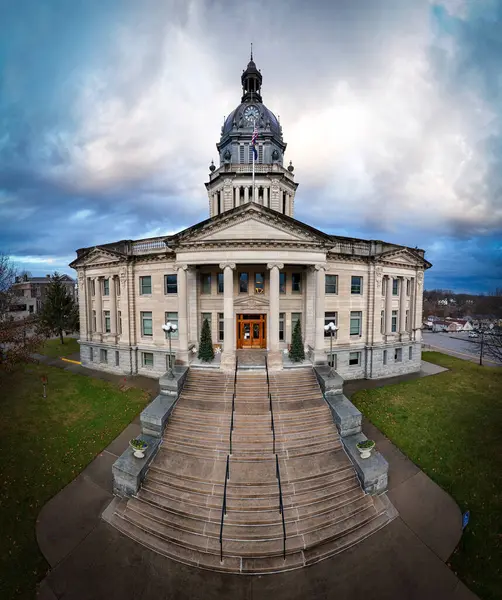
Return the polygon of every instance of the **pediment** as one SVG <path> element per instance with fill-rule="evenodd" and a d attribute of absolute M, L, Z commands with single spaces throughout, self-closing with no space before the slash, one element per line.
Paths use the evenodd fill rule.
<path fill-rule="evenodd" d="M 264 241 L 290 243 L 325 243 L 329 240 L 329 236 L 309 226 L 277 212 L 259 205 L 248 204 L 229 211 L 185 230 L 176 235 L 167 243 L 171 246 L 176 246 L 180 244 L 199 244 L 212 243 Z"/>
<path fill-rule="evenodd" d="M 383 254 L 379 258 L 379 262 L 387 263 L 400 264 L 404 266 L 417 267 L 423 267 L 424 263 L 428 263 L 423 258 L 407 248 L 397 250 L 393 250 Z"/>
<path fill-rule="evenodd" d="M 114 251 L 107 250 L 97 247 L 88 252 L 85 256 L 78 258 L 69 265 L 74 268 L 87 266 L 88 267 L 102 264 L 119 263 L 124 259 L 123 255 Z"/>
<path fill-rule="evenodd" d="M 234 306 L 242 308 L 254 308 L 269 307 L 269 301 L 267 298 L 256 295 L 245 296 L 234 299 Z"/>

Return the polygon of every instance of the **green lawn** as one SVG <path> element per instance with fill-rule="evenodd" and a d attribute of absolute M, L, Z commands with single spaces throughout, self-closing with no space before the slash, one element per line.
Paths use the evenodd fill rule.
<path fill-rule="evenodd" d="M 64 342 L 62 345 L 59 338 L 46 340 L 43 344 L 38 353 L 54 358 L 65 357 L 75 353 L 79 353 L 80 348 L 76 338 L 68 337 L 64 337 Z"/>
<path fill-rule="evenodd" d="M 470 509 L 471 519 L 458 548 L 450 560 L 452 568 L 465 583 L 484 600 L 502 599 L 502 368 L 479 367 L 474 363 L 435 352 L 423 352 L 423 359 L 451 369 L 441 374 L 377 389 L 358 392 L 352 399 L 361 412 L 401 449 L 413 461 L 456 500 L 462 511 Z"/>
<path fill-rule="evenodd" d="M 26 365 L 13 373 L 0 376 L 0 422 L 2 426 L 0 438 L 0 537 L 2 541 L 0 551 L 0 591 L 3 599 L 34 599 L 36 584 L 44 575 L 48 567 L 38 548 L 35 536 L 35 521 L 43 505 L 70 481 L 131 422 L 148 401 L 148 394 L 134 387 L 123 392 L 115 385 L 55 368 L 35 365 Z M 41 376 L 44 372 L 48 377 L 47 399 L 42 398 Z"/>

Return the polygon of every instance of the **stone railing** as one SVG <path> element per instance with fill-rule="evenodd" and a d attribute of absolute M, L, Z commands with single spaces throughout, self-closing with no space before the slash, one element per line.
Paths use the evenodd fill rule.
<path fill-rule="evenodd" d="M 132 243 L 132 254 L 145 254 L 156 253 L 161 252 L 166 250 L 166 245 L 163 238 L 154 238 L 156 239 L 136 241 Z"/>
<path fill-rule="evenodd" d="M 361 256 L 370 256 L 371 252 L 371 247 L 369 243 L 369 244 L 358 242 L 343 241 L 345 242 L 335 242 L 332 248 L 330 248 L 330 252 L 338 254 L 345 254 Z"/>
<path fill-rule="evenodd" d="M 252 163 L 236 164 L 228 163 L 222 165 L 212 173 L 211 172 L 210 179 L 212 180 L 218 176 L 227 173 L 252 173 L 253 168 Z M 255 173 L 257 174 L 274 172 L 283 174 L 288 178 L 292 180 L 294 179 L 294 174 L 278 163 L 267 164 L 255 163 Z"/>

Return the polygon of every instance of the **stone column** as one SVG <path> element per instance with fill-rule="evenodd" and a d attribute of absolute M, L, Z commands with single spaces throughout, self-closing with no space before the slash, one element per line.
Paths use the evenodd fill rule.
<path fill-rule="evenodd" d="M 244 188 L 244 202 L 245 204 L 249 202 L 249 187 L 246 185 Z"/>
<path fill-rule="evenodd" d="M 399 300 L 399 330 L 401 334 L 406 333 L 406 285 L 407 279 L 404 277 L 400 277 L 399 290 L 400 295 Z"/>
<path fill-rule="evenodd" d="M 234 291 L 233 272 L 236 268 L 236 264 L 231 262 L 225 262 L 218 265 L 224 274 L 224 338 L 223 347 L 224 349 L 221 360 L 221 368 L 228 370 L 233 369 L 235 365 L 235 326 L 233 296 Z"/>
<path fill-rule="evenodd" d="M 116 291 L 115 276 L 111 274 L 110 279 L 110 329 L 111 335 L 116 336 L 117 334 L 117 304 Z"/>
<path fill-rule="evenodd" d="M 268 191 L 269 193 L 268 187 L 265 186 L 263 190 L 263 204 L 264 206 L 269 207 Z"/>
<path fill-rule="evenodd" d="M 386 281 L 385 312 L 385 334 L 389 336 L 392 332 L 392 279 L 389 275 L 385 275 L 384 277 Z"/>
<path fill-rule="evenodd" d="M 270 347 L 269 349 L 271 353 L 279 353 L 279 300 L 280 296 L 279 271 L 284 268 L 284 264 L 280 263 L 268 263 L 267 267 L 270 271 L 270 301 L 269 320 L 268 327 L 269 331 Z"/>
<path fill-rule="evenodd" d="M 92 316 L 93 309 L 92 306 L 92 278 L 88 277 L 86 281 L 86 297 L 87 305 L 86 303 L 88 325 L 87 334 L 87 338 L 90 342 L 92 339 L 92 333 L 94 332 L 94 328 Z"/>
<path fill-rule="evenodd" d="M 315 264 L 316 278 L 316 292 L 315 315 L 315 338 L 314 363 L 325 363 L 326 359 L 324 330 L 325 320 L 325 275 L 326 265 L 322 264 Z"/>
<path fill-rule="evenodd" d="M 234 205 L 235 207 L 239 206 L 240 194 L 240 189 L 239 187 L 235 187 L 234 190 Z"/>
<path fill-rule="evenodd" d="M 187 316 L 188 312 L 187 307 L 187 273 L 188 265 L 184 264 L 177 264 L 175 267 L 178 273 L 177 281 L 178 289 L 178 349 L 176 357 L 176 361 L 184 365 L 188 364 L 188 320 Z"/>
<path fill-rule="evenodd" d="M 103 330 L 103 320 L 102 297 L 102 277 L 95 277 L 95 300 L 96 322 L 96 333 L 102 334 Z"/>

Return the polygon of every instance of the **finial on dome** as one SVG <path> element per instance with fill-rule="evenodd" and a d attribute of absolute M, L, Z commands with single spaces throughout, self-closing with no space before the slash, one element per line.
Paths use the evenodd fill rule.
<path fill-rule="evenodd" d="M 214 172 L 216 168 L 214 164 L 214 162 L 212 159 L 211 162 L 209 169 L 212 172 Z"/>
<path fill-rule="evenodd" d="M 288 167 L 287 167 L 289 172 L 291 172 L 291 174 L 294 170 L 294 165 L 293 167 L 292 162 L 291 160 Z"/>
<path fill-rule="evenodd" d="M 250 60 L 253 61 L 253 44 L 251 41 L 251 49 L 250 56 Z"/>

